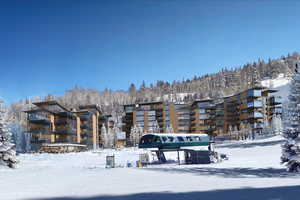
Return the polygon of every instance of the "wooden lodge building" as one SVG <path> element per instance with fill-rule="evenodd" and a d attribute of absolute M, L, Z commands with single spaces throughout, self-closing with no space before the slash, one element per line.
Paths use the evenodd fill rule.
<path fill-rule="evenodd" d="M 252 133 L 262 134 L 263 127 L 271 126 L 273 115 L 281 115 L 282 111 L 281 102 L 281 98 L 273 94 L 277 91 L 261 87 L 254 87 L 237 94 L 219 99 L 208 99 L 195 101 L 190 104 L 178 104 L 159 102 L 138 103 L 136 104 L 124 105 L 123 129 L 126 133 L 126 137 L 129 138 L 131 129 L 134 126 L 138 126 L 142 128 L 145 133 L 153 131 L 152 127 L 156 120 L 161 133 L 168 132 L 171 130 L 167 128 L 171 126 L 174 133 L 204 133 L 216 136 L 226 136 L 230 135 L 230 128 L 235 127 L 239 130 L 242 124 L 246 125 L 251 128 Z"/>

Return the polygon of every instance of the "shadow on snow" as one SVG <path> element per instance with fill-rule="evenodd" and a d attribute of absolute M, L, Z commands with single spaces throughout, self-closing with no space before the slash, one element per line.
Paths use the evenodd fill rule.
<path fill-rule="evenodd" d="M 203 167 L 199 168 L 192 167 L 194 168 L 175 168 L 171 167 L 173 168 L 145 168 L 142 170 L 157 171 L 172 173 L 186 173 L 198 175 L 203 175 L 218 176 L 228 178 L 252 178 L 250 177 L 257 178 L 277 178 L 296 177 L 300 178 L 300 174 L 296 174 L 287 172 L 286 169 L 266 168 L 259 168 L 255 169 L 251 168 L 209 168 Z"/>
<path fill-rule="evenodd" d="M 283 144 L 284 140 L 284 139 L 280 140 L 272 141 L 263 142 L 259 142 L 245 143 L 241 143 L 225 144 L 220 144 L 215 147 L 219 148 L 245 148 L 260 147 L 271 146 L 279 144 Z"/>
<path fill-rule="evenodd" d="M 234 189 L 222 190 L 191 192 L 176 193 L 168 192 L 146 193 L 142 193 L 123 195 L 109 195 L 89 197 L 66 197 L 50 198 L 40 199 L 43 200 L 194 200 L 198 199 L 209 200 L 230 199 L 247 200 L 284 200 L 299 199 L 300 184 L 299 186 L 271 187 L 273 188 L 248 188 Z"/>

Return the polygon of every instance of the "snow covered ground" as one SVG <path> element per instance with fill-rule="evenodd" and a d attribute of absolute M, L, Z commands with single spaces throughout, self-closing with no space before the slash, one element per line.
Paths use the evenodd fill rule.
<path fill-rule="evenodd" d="M 284 102 L 288 100 L 289 88 L 290 88 L 291 78 L 289 77 L 285 77 L 284 74 L 280 74 L 277 78 L 273 79 L 268 79 L 261 81 L 262 86 L 277 89 L 275 90 L 279 90 L 275 93 L 276 96 L 280 96 L 282 97 Z"/>
<path fill-rule="evenodd" d="M 217 147 L 217 151 L 228 154 L 229 160 L 214 164 L 206 165 L 181 165 L 175 164 L 155 165 L 145 168 L 126 168 L 126 162 L 135 162 L 138 158 L 139 150 L 127 149 L 120 151 L 106 151 L 95 153 L 90 152 L 55 155 L 51 154 L 24 154 L 19 156 L 21 162 L 17 170 L 13 170 L 0 167 L 0 199 L 6 200 L 13 199 L 37 199 L 70 200 L 80 199 L 91 200 L 101 199 L 124 200 L 146 199 L 153 200 L 162 199 L 166 200 L 213 199 L 264 199 L 278 199 L 282 200 L 291 199 L 300 199 L 300 175 L 291 174 L 286 172 L 279 159 L 281 151 L 280 146 L 282 140 L 280 136 L 267 139 L 254 141 L 221 144 Z M 105 169 L 105 155 L 115 154 L 117 163 L 121 168 Z"/>

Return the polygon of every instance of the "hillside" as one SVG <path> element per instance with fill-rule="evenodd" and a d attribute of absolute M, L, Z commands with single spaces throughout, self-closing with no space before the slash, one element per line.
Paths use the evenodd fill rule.
<path fill-rule="evenodd" d="M 120 90 L 114 91 L 107 89 L 103 91 L 99 91 L 95 89 L 82 88 L 78 87 L 68 90 L 61 97 L 54 94 L 50 94 L 46 96 L 22 100 L 14 103 L 10 105 L 10 112 L 17 123 L 21 122 L 25 127 L 25 117 L 23 111 L 32 108 L 32 102 L 44 100 L 51 100 L 55 99 L 67 107 L 71 108 L 75 108 L 83 104 L 96 104 L 100 105 L 104 113 L 118 117 L 122 115 L 122 105 L 137 102 L 159 101 L 182 102 L 190 102 L 196 99 L 221 97 L 234 94 L 251 87 L 259 82 L 266 86 L 274 87 L 280 90 L 279 94 L 286 99 L 287 93 L 288 81 L 293 71 L 294 63 L 300 59 L 299 53 L 293 53 L 293 54 L 281 57 L 277 59 L 270 59 L 266 62 L 260 59 L 256 62 L 246 64 L 238 68 L 222 68 L 218 73 L 200 76 L 180 81 L 174 81 L 171 83 L 164 81 L 158 81 L 154 84 L 148 86 L 144 83 L 138 87 L 131 83 L 127 91 Z"/>

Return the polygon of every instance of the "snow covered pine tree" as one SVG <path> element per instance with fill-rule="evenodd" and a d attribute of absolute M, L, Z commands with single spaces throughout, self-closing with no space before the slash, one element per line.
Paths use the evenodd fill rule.
<path fill-rule="evenodd" d="M 300 150 L 296 140 L 298 139 L 300 128 L 300 63 L 298 62 L 295 66 L 295 73 L 292 80 L 290 88 L 289 97 L 288 95 L 289 102 L 287 107 L 284 113 L 284 126 L 283 137 L 285 138 L 285 142 L 282 146 L 282 151 L 281 162 L 287 165 L 287 171 L 292 172 L 300 172 Z"/>
<path fill-rule="evenodd" d="M 14 145 L 11 142 L 11 135 L 10 131 L 8 127 L 8 124 L 6 120 L 6 113 L 3 108 L 2 103 L 0 98 L 0 165 L 2 165 L 7 166 L 11 168 L 15 168 L 16 164 L 17 164 L 16 153 L 14 149 L 13 148 Z"/>

